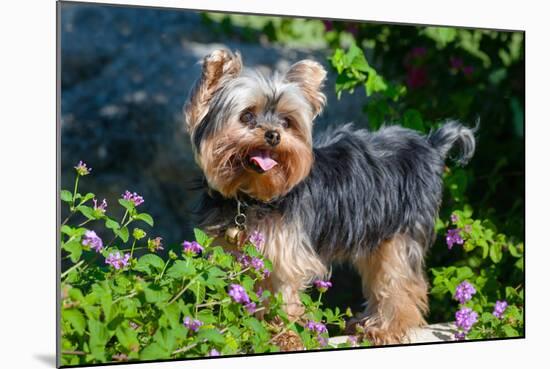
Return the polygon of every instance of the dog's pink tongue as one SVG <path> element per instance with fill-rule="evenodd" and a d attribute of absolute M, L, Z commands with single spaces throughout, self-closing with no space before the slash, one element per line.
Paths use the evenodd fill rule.
<path fill-rule="evenodd" d="M 269 152 L 265 151 L 259 151 L 254 153 L 255 154 L 250 157 L 251 162 L 252 161 L 259 166 L 262 170 L 267 171 L 271 169 L 278 164 L 275 160 L 271 158 Z"/>

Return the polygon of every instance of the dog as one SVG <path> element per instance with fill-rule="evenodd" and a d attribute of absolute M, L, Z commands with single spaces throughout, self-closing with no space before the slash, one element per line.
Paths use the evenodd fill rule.
<path fill-rule="evenodd" d="M 327 102 L 322 90 L 327 73 L 321 64 L 311 60 L 303 60 L 293 64 L 285 74 L 267 76 L 244 68 L 240 54 L 221 49 L 204 57 L 201 75 L 195 84 L 184 107 L 185 122 L 197 164 L 203 172 L 207 189 L 202 202 L 200 225 L 213 235 L 221 237 L 233 224 L 236 214 L 245 215 L 247 229 L 260 231 L 266 239 L 260 250 L 272 262 L 273 270 L 269 278 L 269 288 L 282 294 L 288 316 L 299 316 L 304 312 L 298 294 L 315 280 L 326 278 L 332 262 L 350 262 L 360 274 L 367 308 L 360 322 L 368 338 L 375 344 L 404 343 L 410 330 L 425 324 L 424 317 L 428 309 L 428 286 L 424 272 L 424 256 L 435 238 L 434 226 L 442 198 L 442 178 L 446 158 L 454 146 L 459 152 L 458 163 L 465 165 L 475 152 L 475 131 L 451 120 L 426 136 L 399 126 L 386 126 L 372 132 L 345 124 L 313 137 L 313 123 Z"/>

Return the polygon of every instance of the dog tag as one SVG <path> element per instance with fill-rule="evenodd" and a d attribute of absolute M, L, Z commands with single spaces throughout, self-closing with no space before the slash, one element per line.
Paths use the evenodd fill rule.
<path fill-rule="evenodd" d="M 235 245 L 242 245 L 246 239 L 246 231 L 236 226 L 233 226 L 228 228 L 225 233 L 225 238 L 228 243 Z"/>

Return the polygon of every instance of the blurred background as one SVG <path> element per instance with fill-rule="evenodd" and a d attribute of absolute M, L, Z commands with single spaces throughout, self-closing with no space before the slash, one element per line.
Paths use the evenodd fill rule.
<path fill-rule="evenodd" d="M 447 119 L 458 119 L 472 127 L 479 118 L 478 149 L 473 160 L 465 169 L 450 165 L 445 175 L 445 195 L 440 217 L 447 220 L 452 210 L 472 207 L 476 218 L 488 219 L 513 240 L 524 240 L 524 33 L 516 32 L 289 18 L 61 3 L 61 188 L 72 189 L 75 174 L 73 167 L 82 159 L 94 170 L 80 182 L 81 193 L 94 192 L 99 199 L 107 198 L 111 215 L 123 216 L 116 201 L 126 189 L 145 197 L 142 209 L 153 216 L 156 225 L 150 236 L 163 236 L 167 250 L 179 246 L 184 239 L 192 238 L 193 214 L 197 193 L 189 190 L 189 184 L 199 175 L 183 125 L 182 108 L 190 88 L 200 72 L 199 61 L 213 49 L 224 47 L 241 52 L 246 66 L 271 71 L 283 71 L 299 59 L 312 58 L 322 63 L 329 72 L 325 88 L 328 99 L 326 111 L 315 121 L 317 133 L 330 125 L 355 122 L 356 126 L 375 130 L 383 124 L 397 123 L 425 133 Z M 362 301 L 357 274 L 345 266 L 336 266 L 333 277 L 334 287 L 328 294 L 328 305 L 359 310 Z M 456 256 L 448 250 L 441 234 L 429 255 L 428 267 L 449 265 Z M 430 320 L 443 319 L 444 309 L 433 305 Z"/>

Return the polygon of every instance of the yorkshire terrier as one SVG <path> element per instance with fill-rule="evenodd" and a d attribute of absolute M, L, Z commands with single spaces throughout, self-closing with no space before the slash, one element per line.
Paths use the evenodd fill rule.
<path fill-rule="evenodd" d="M 328 130 L 314 139 L 312 133 L 314 120 L 322 110 L 327 100 L 321 89 L 327 73 L 322 65 L 312 60 L 303 60 L 296 63 L 283 75 L 266 76 L 256 71 L 244 69 L 240 54 L 224 50 L 216 50 L 204 58 L 201 75 L 191 92 L 184 109 L 187 130 L 190 135 L 196 161 L 203 172 L 207 186 L 203 201 L 201 226 L 220 238 L 233 224 L 238 210 L 246 221 L 246 229 L 262 232 L 266 239 L 260 250 L 273 263 L 273 271 L 269 278 L 269 287 L 283 296 L 286 312 L 293 317 L 304 313 L 298 294 L 315 280 L 326 278 L 332 262 L 350 262 L 360 274 L 367 307 L 361 321 L 364 333 L 376 344 L 404 343 L 411 329 L 425 324 L 424 316 L 428 311 L 427 284 L 424 269 L 425 252 L 435 240 L 434 226 L 442 198 L 442 175 L 448 153 L 455 145 L 459 152 L 458 163 L 466 164 L 475 151 L 474 130 L 452 121 L 425 136 L 398 126 L 386 126 L 373 133 L 347 124 Z"/>

